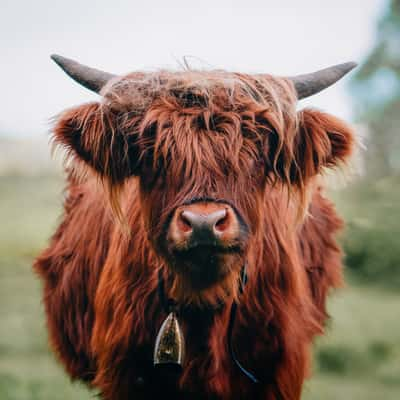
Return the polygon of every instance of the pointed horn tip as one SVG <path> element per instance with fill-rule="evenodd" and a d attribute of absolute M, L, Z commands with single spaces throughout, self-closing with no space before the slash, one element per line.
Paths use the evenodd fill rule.
<path fill-rule="evenodd" d="M 65 57 L 62 56 L 57 54 L 51 54 L 50 57 L 55 63 L 60 64 L 64 59 L 65 61 Z"/>
<path fill-rule="evenodd" d="M 57 54 L 51 54 L 50 57 L 62 70 L 74 80 L 81 85 L 94 92 L 99 94 L 103 87 L 112 79 L 116 77 L 116 75 L 93 68 L 83 65 L 76 61 L 62 56 Z"/>
<path fill-rule="evenodd" d="M 298 99 L 300 100 L 318 93 L 332 85 L 342 78 L 358 65 L 354 62 L 347 62 L 345 63 L 339 64 L 307 74 L 299 75 L 290 78 L 294 84 L 297 92 Z"/>
<path fill-rule="evenodd" d="M 351 61 L 352 62 L 348 62 L 341 64 L 339 64 L 338 67 L 346 71 L 347 72 L 351 71 L 353 69 L 358 66 L 358 63 Z"/>
<path fill-rule="evenodd" d="M 71 59 L 69 59 L 60 55 L 56 54 L 51 54 L 50 57 L 58 66 L 66 72 L 67 72 L 66 68 L 68 68 L 65 66 L 70 65 L 77 64 L 77 62 Z"/>

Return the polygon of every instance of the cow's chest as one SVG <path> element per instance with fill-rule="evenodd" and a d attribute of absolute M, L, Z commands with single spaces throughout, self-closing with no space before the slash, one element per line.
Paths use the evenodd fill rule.
<path fill-rule="evenodd" d="M 157 332 L 161 325 L 166 315 L 162 313 L 162 318 L 156 322 L 157 327 L 152 333 L 152 337 L 144 344 L 134 346 L 127 366 L 130 370 L 126 373 L 129 396 L 140 399 L 158 398 L 191 399 L 259 398 L 260 387 L 255 385 L 245 376 L 239 370 L 230 357 L 227 347 L 227 321 L 220 323 L 226 319 L 226 309 L 215 312 L 184 311 L 180 318 L 180 322 L 185 339 L 185 361 L 181 371 L 169 365 L 162 365 L 157 367 L 153 366 L 153 355 Z M 240 352 L 240 356 L 246 365 L 256 368 L 255 373 L 259 371 L 260 362 L 265 356 L 264 352 L 255 351 L 254 334 L 243 329 L 237 324 L 239 329 L 235 330 L 235 334 L 240 343 L 236 343 Z M 236 395 L 231 393 L 228 397 L 216 393 L 217 388 L 225 385 L 230 390 L 234 381 Z M 212 344 L 216 339 L 220 345 L 217 347 L 220 351 L 216 352 Z"/>
<path fill-rule="evenodd" d="M 179 320 L 185 340 L 185 361 L 181 369 L 176 365 L 162 365 L 154 366 L 153 359 L 154 348 L 156 339 L 156 333 L 161 325 L 159 319 L 152 334 L 154 337 L 147 340 L 145 344 L 133 344 L 132 351 L 126 364 L 128 369 L 127 373 L 130 377 L 130 387 L 129 392 L 137 398 L 161 398 L 167 396 L 175 399 L 198 398 L 213 398 L 207 391 L 207 382 L 210 376 L 210 369 L 213 355 L 210 346 L 210 336 L 213 326 L 214 319 L 218 317 L 218 313 L 204 312 L 196 312 L 192 310 L 184 310 L 180 315 Z"/>

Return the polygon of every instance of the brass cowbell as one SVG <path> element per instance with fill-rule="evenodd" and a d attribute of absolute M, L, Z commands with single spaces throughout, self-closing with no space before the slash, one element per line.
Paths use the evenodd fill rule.
<path fill-rule="evenodd" d="M 172 311 L 163 322 L 156 339 L 153 358 L 153 362 L 154 366 L 165 364 L 177 365 L 182 368 L 184 361 L 184 356 L 185 348 L 184 337 L 178 321 L 176 313 Z"/>

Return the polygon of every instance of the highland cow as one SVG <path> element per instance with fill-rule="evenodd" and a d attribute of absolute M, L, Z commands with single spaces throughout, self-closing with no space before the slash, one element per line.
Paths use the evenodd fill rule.
<path fill-rule="evenodd" d="M 325 305 L 329 288 L 340 286 L 342 279 L 341 251 L 334 237 L 343 224 L 330 201 L 324 196 L 320 178 L 324 171 L 345 164 L 354 148 L 354 133 L 344 122 L 328 114 L 311 109 L 295 110 L 298 100 L 312 95 L 334 83 L 356 65 L 347 63 L 309 74 L 283 78 L 268 75 L 186 70 L 178 72 L 163 71 L 117 76 L 88 67 L 60 56 L 52 56 L 53 60 L 79 83 L 102 96 L 100 101 L 82 105 L 63 112 L 54 122 L 53 142 L 67 150 L 67 184 L 63 218 L 48 247 L 36 260 L 34 267 L 44 282 L 44 301 L 51 346 L 71 378 L 86 382 L 108 400 L 167 398 L 180 399 L 300 399 L 303 381 L 310 375 L 310 348 L 315 335 L 322 334 L 327 316 Z M 171 348 L 154 350 L 158 340 L 170 341 Z M 163 351 L 168 362 L 160 361 L 158 351 Z"/>

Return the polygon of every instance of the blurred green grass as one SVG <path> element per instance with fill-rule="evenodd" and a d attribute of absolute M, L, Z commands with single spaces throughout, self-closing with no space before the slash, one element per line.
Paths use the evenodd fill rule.
<path fill-rule="evenodd" d="M 342 237 L 342 241 L 346 256 L 346 264 L 349 268 L 352 276 L 362 283 L 371 284 L 385 288 L 399 291 L 400 285 L 400 253 L 399 249 L 400 241 L 400 176 L 389 176 L 378 179 L 357 181 L 344 190 L 332 194 L 342 213 L 346 218 L 346 229 Z"/>
<path fill-rule="evenodd" d="M 62 199 L 62 179 L 56 176 L 50 177 L 34 177 L 10 176 L 0 178 L 0 334 L 0 400 L 47 400 L 88 399 L 94 397 L 83 386 L 71 383 L 48 349 L 39 278 L 34 275 L 31 267 L 33 259 L 46 245 L 47 240 L 57 225 L 57 219 L 60 214 Z"/>
<path fill-rule="evenodd" d="M 10 176 L 0 178 L 0 383 L 0 400 L 40 400 L 89 399 L 95 395 L 80 385 L 71 383 L 48 349 L 43 310 L 41 302 L 40 283 L 31 268 L 32 260 L 46 244 L 48 238 L 54 230 L 61 212 L 62 194 L 62 178 L 55 176 L 28 177 Z M 393 290 L 388 290 L 381 286 L 372 286 L 358 280 L 332 295 L 329 307 L 332 319 L 325 336 L 317 340 L 313 376 L 305 385 L 303 400 L 332 399 L 372 400 L 377 399 L 396 400 L 400 398 L 400 296 Z M 362 212 L 359 204 L 346 192 L 335 193 L 341 209 L 350 218 L 364 218 L 368 208 Z M 368 221 L 379 221 L 374 213 Z M 390 215 L 387 222 L 397 226 L 395 221 L 390 221 Z"/>

